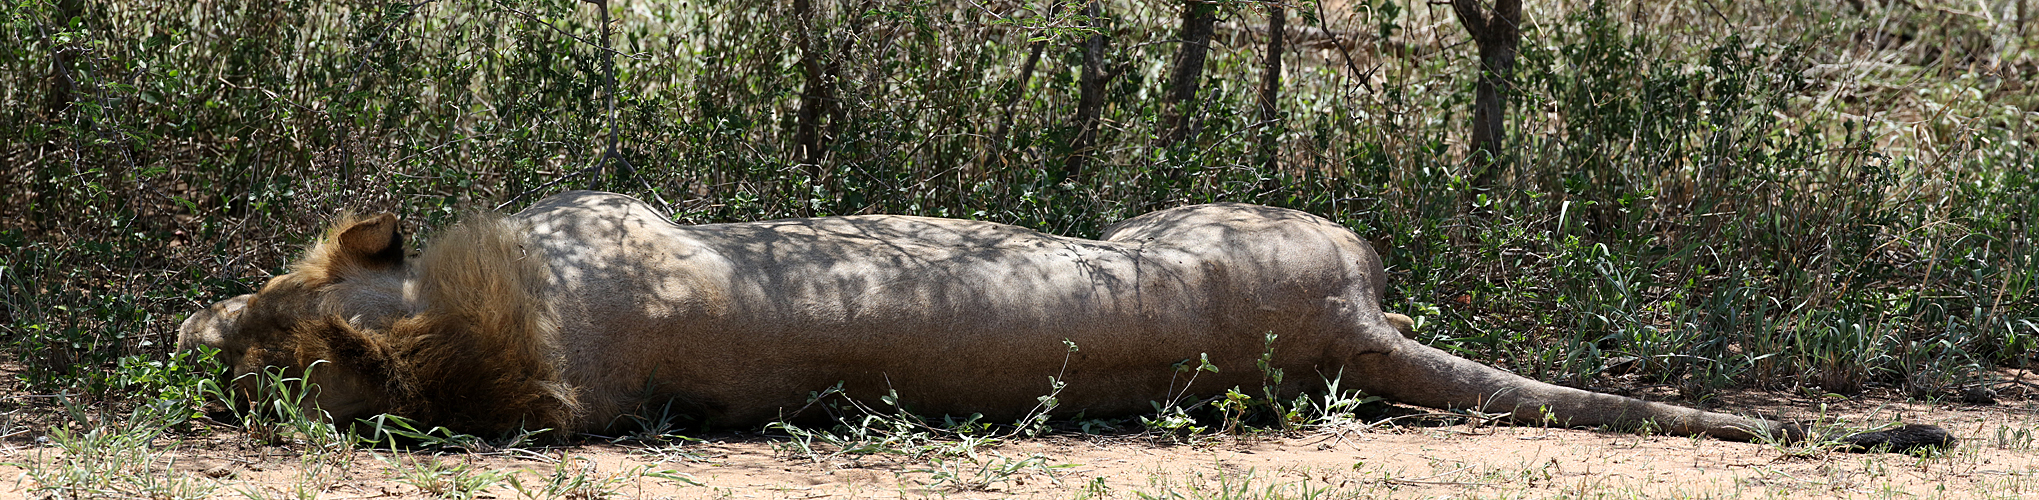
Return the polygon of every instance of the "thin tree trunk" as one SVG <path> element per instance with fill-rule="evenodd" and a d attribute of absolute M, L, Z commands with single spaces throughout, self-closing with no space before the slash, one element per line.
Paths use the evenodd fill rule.
<path fill-rule="evenodd" d="M 601 168 L 608 169 L 612 185 L 621 185 L 631 177 L 635 177 L 635 172 L 619 154 L 616 123 L 615 96 L 616 83 L 614 73 L 613 51 L 611 50 L 610 35 L 611 28 L 608 11 L 608 0 L 588 0 L 600 9 L 601 35 L 601 50 L 605 72 L 604 90 L 606 107 L 605 120 L 605 145 L 599 164 Z M 622 163 L 617 167 L 610 167 L 612 161 Z"/>
<path fill-rule="evenodd" d="M 1100 1 L 1092 1 L 1086 7 L 1087 23 L 1090 28 L 1098 30 L 1085 42 L 1085 55 L 1080 78 L 1080 92 L 1077 115 L 1078 133 L 1071 146 L 1071 154 L 1068 158 L 1063 169 L 1054 175 L 1052 181 L 1057 183 L 1074 178 L 1080 179 L 1086 162 L 1093 153 L 1095 139 L 1104 102 L 1104 84 L 1107 77 L 1102 66 L 1105 47 L 1108 42 L 1101 23 L 1102 9 Z"/>
<path fill-rule="evenodd" d="M 1024 95 L 1026 86 L 1030 82 L 1031 76 L 1046 46 L 1046 40 L 1034 42 L 1020 72 L 1019 78 L 1013 92 L 1002 106 L 1004 115 L 995 134 L 993 143 L 994 147 L 1003 148 L 1005 140 L 1014 116 L 1013 108 Z"/>
<path fill-rule="evenodd" d="M 1025 93 L 1026 88 L 1047 44 L 1047 39 L 1032 42 L 1029 53 L 1022 66 L 1017 83 L 1013 91 L 1006 99 L 1002 106 L 1004 115 L 992 138 L 991 147 L 1001 150 L 1006 148 L 1005 141 L 1014 117 L 1013 108 Z M 1054 17 L 1060 10 L 1061 4 L 1058 2 L 1051 7 L 1049 17 Z"/>
<path fill-rule="evenodd" d="M 76 83 L 72 79 L 70 73 L 72 54 L 71 45 L 57 43 L 55 37 L 46 35 L 43 39 L 46 48 L 50 53 L 52 61 L 44 103 L 44 118 L 47 123 L 59 123 L 72 105 Z M 82 0 L 60 0 L 56 3 L 57 11 L 55 20 L 63 30 L 68 30 L 71 19 L 81 18 L 84 8 Z"/>
<path fill-rule="evenodd" d="M 1260 159 L 1264 172 L 1263 187 L 1271 188 L 1278 167 L 1277 150 L 1281 130 L 1278 103 L 1281 81 L 1283 47 L 1285 37 L 1286 7 L 1277 1 L 1268 3 L 1267 45 L 1259 98 L 1261 136 L 1260 141 Z"/>
<path fill-rule="evenodd" d="M 1165 147 L 1175 147 L 1188 138 L 1194 113 L 1189 108 L 1195 97 L 1200 83 L 1202 70 L 1206 60 L 1216 18 L 1218 4 L 1202 0 L 1186 0 L 1183 7 L 1182 24 L 1180 30 L 1180 45 L 1173 72 L 1170 78 L 1169 91 L 1164 98 L 1164 125 L 1168 130 L 1163 138 Z"/>
<path fill-rule="evenodd" d="M 844 105 L 843 88 L 844 61 L 852 57 L 856 48 L 856 43 L 864 37 L 866 28 L 864 15 L 847 15 L 847 22 L 844 30 L 840 32 L 840 40 L 835 53 L 828 57 L 828 64 L 824 67 L 823 74 L 827 98 L 822 109 L 826 123 L 822 131 L 821 141 L 824 147 L 832 144 L 834 139 L 841 137 L 842 128 L 848 122 L 846 109 Z M 873 0 L 862 0 L 855 5 L 853 12 L 870 12 L 874 7 Z"/>
<path fill-rule="evenodd" d="M 2017 9 L 2018 24 L 2016 28 L 2016 33 L 2021 39 L 2026 31 L 2026 27 L 2029 22 L 2029 9 L 2028 5 L 2036 0 L 2018 0 Z"/>
<path fill-rule="evenodd" d="M 1505 97 L 1519 45 L 1521 10 L 1520 0 L 1496 0 L 1491 12 L 1484 10 L 1477 0 L 1451 0 L 1458 20 L 1468 29 L 1478 47 L 1481 61 L 1481 74 L 1477 83 L 1471 144 L 1471 152 L 1475 173 L 1472 184 L 1476 189 L 1490 189 L 1505 166 L 1498 163 L 1506 133 L 1504 121 Z"/>
<path fill-rule="evenodd" d="M 827 69 L 836 66 L 830 63 L 826 69 L 819 48 L 821 44 L 815 40 L 815 15 L 811 0 L 793 0 L 793 7 L 797 31 L 796 38 L 801 55 L 800 63 L 803 79 L 801 101 L 796 121 L 795 143 L 798 149 L 799 161 L 806 166 L 810 179 L 819 182 L 823 172 L 819 164 L 826 144 L 821 122 L 829 114 L 828 109 L 833 103 L 832 76 Z"/>
<path fill-rule="evenodd" d="M 1031 43 L 1030 52 L 1022 66 L 1018 80 L 1012 92 L 1005 100 L 1001 107 L 1003 111 L 999 124 L 987 145 L 980 154 L 979 164 L 988 170 L 991 159 L 1004 157 L 1009 150 L 1008 135 L 1015 116 L 1014 107 L 1023 96 L 1027 85 L 1036 66 L 1045 49 L 1046 40 Z"/>

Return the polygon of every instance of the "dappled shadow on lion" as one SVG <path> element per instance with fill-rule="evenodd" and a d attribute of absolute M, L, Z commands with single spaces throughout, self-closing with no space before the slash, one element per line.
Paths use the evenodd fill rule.
<path fill-rule="evenodd" d="M 639 408 L 673 407 L 711 426 L 752 426 L 805 407 L 811 392 L 840 385 L 847 396 L 871 402 L 895 390 L 902 405 L 922 414 L 983 414 L 988 420 L 1015 419 L 1035 409 L 1060 380 L 1054 414 L 1098 417 L 1151 411 L 1150 401 L 1199 398 L 1264 383 L 1256 361 L 1271 352 L 1282 395 L 1324 390 L 1328 380 L 1396 401 L 1435 408 L 1509 412 L 1533 423 L 1638 428 L 1735 440 L 1804 438 L 1797 426 L 1540 383 L 1430 348 L 1397 331 L 1408 319 L 1379 310 L 1386 279 L 1378 256 L 1364 240 L 1334 222 L 1299 211 L 1242 204 L 1198 205 L 1145 214 L 1111 226 L 1099 240 L 1062 237 L 997 223 L 888 215 L 682 226 L 633 197 L 577 190 L 552 196 L 515 215 L 474 214 L 438 234 L 415 258 L 407 255 L 393 215 L 342 216 L 285 275 L 273 278 L 257 293 L 229 299 L 192 315 L 181 328 L 180 346 L 216 346 L 235 376 L 280 367 L 321 386 L 312 403 L 340 422 L 386 412 L 475 434 L 519 428 L 601 432 Z M 1200 374 L 1188 388 L 1173 366 L 1206 357 L 1219 371 Z M 254 377 L 241 377 L 240 391 L 261 391 Z"/>

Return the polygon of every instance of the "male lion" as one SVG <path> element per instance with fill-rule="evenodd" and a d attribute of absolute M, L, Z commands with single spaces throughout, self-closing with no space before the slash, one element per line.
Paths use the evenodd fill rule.
<path fill-rule="evenodd" d="M 284 275 L 271 279 L 258 293 L 232 298 L 191 316 L 181 327 L 180 346 L 216 346 L 236 377 L 279 366 L 319 386 L 312 402 L 337 422 L 388 412 L 473 433 L 544 427 L 574 431 L 606 429 L 630 412 L 669 403 L 716 426 L 754 425 L 802 408 L 811 392 L 840 384 L 848 396 L 871 401 L 894 390 L 905 407 L 924 414 L 983 414 L 990 419 L 1014 419 L 1031 410 L 1059 379 L 1059 414 L 1125 415 L 1172 397 L 1200 397 L 1264 383 L 1256 363 L 1270 347 L 1284 395 L 1322 389 L 1326 379 L 1405 403 L 1512 413 L 1516 420 L 1572 426 L 1652 426 L 1663 431 L 1738 440 L 1801 437 L 1795 426 L 1540 383 L 1405 339 L 1379 307 L 1386 280 L 1381 261 L 1361 237 L 1331 221 L 1295 210 L 1238 204 L 1203 205 L 1166 210 L 1120 222 L 1096 240 L 1062 237 L 997 223 L 887 215 L 682 226 L 633 197 L 577 190 L 552 196 L 511 217 L 476 216 L 446 231 L 414 259 L 406 255 L 394 216 L 343 217 Z M 1205 357 L 1221 371 L 1189 379 L 1171 367 Z"/>

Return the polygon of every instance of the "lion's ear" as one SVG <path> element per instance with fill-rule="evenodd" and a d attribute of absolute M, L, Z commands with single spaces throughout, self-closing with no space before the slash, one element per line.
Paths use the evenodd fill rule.
<path fill-rule="evenodd" d="M 394 215 L 383 213 L 357 220 L 340 231 L 337 241 L 346 256 L 357 261 L 365 267 L 386 267 L 400 265 L 404 258 L 403 239 L 398 230 L 400 225 Z"/>

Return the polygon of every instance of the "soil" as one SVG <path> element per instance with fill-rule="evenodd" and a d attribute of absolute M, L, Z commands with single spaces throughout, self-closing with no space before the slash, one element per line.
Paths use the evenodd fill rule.
<path fill-rule="evenodd" d="M 1068 432 L 1007 441 L 964 456 L 928 459 L 889 454 L 808 455 L 794 451 L 787 438 L 738 433 L 663 444 L 587 444 L 485 453 L 388 452 L 359 449 L 310 455 L 298 447 L 259 445 L 237 429 L 219 425 L 157 440 L 154 463 L 132 473 L 189 479 L 211 488 L 210 497 L 429 498 L 435 483 L 416 477 L 433 460 L 444 470 L 467 467 L 469 476 L 495 474 L 494 485 L 474 491 L 476 498 L 1148 498 L 1383 498 L 1776 497 L 1803 498 L 1907 497 L 1998 498 L 2039 494 L 2034 405 L 2021 400 L 1980 407 L 1870 397 L 1828 400 L 1824 404 L 1791 394 L 1749 392 L 1720 397 L 1721 406 L 1791 419 L 1834 422 L 1857 429 L 1893 421 L 1942 425 L 1964 440 L 1955 450 L 1931 455 L 1854 454 L 1763 444 L 1589 430 L 1459 424 L 1424 426 L 1356 423 L 1301 433 L 1171 439 L 1149 434 L 1087 434 Z M 1 497 L 52 496 L 29 473 L 39 466 L 47 478 L 62 454 L 31 424 L 0 442 Z"/>

